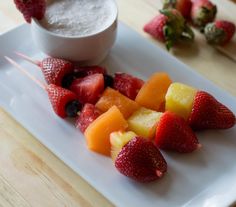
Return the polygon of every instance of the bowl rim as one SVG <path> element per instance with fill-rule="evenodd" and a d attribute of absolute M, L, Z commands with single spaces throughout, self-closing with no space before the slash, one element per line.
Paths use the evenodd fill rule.
<path fill-rule="evenodd" d="M 114 3 L 114 5 L 115 17 L 113 21 L 111 21 L 111 24 L 102 30 L 95 33 L 89 34 L 90 35 L 73 36 L 66 36 L 52 32 L 48 30 L 41 25 L 39 20 L 35 18 L 32 19 L 32 22 L 41 30 L 49 35 L 54 36 L 59 38 L 70 39 L 84 39 L 94 37 L 99 35 L 105 32 L 111 28 L 114 24 L 115 23 L 117 22 L 118 18 L 119 11 L 118 10 L 118 6 L 116 0 L 109 0 Z"/>

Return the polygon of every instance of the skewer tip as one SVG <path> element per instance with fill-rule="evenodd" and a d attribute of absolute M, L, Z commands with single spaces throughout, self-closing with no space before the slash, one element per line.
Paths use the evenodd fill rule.
<path fill-rule="evenodd" d="M 15 54 L 20 57 L 27 61 L 40 67 L 41 66 L 41 62 L 36 60 L 34 60 L 28 56 L 24 54 L 17 51 L 14 51 Z"/>
<path fill-rule="evenodd" d="M 12 59 L 7 56 L 4 56 L 5 59 L 17 69 L 19 70 L 29 78 L 32 80 L 39 86 L 45 90 L 46 90 L 47 86 L 43 83 L 37 79 L 32 75 L 28 72 L 21 66 L 16 62 Z"/>

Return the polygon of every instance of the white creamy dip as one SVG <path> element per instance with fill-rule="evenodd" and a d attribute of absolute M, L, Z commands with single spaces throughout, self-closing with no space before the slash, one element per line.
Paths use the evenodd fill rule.
<path fill-rule="evenodd" d="M 54 33 L 69 37 L 82 36 L 86 36 L 90 35 L 95 34 L 104 30 L 112 24 L 116 18 L 117 14 L 117 9 L 114 0 L 52 0 L 47 2 L 48 3 L 44 19 L 40 21 L 40 24 L 46 29 Z"/>

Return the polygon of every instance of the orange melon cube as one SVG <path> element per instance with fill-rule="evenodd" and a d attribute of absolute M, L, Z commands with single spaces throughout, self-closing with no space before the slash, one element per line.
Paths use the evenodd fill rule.
<path fill-rule="evenodd" d="M 143 86 L 140 90 L 135 100 L 137 103 L 144 107 L 157 111 L 162 111 L 165 104 L 165 96 L 167 92 L 168 88 L 172 82 L 170 78 L 167 73 L 161 72 L 157 73 L 154 73 L 149 79 Z"/>
<path fill-rule="evenodd" d="M 111 151 L 110 136 L 111 133 L 117 131 L 123 131 L 128 127 L 128 123 L 127 122 L 124 118 L 122 114 L 116 106 L 113 106 L 106 112 L 98 117 L 95 121 L 91 123 L 84 133 L 87 143 L 88 148 L 91 150 L 104 155 L 109 156 Z"/>
<path fill-rule="evenodd" d="M 139 109 L 139 105 L 134 101 L 121 94 L 121 93 L 111 88 L 107 88 L 104 92 L 101 97 L 96 104 L 96 106 L 100 111 L 105 112 L 111 108 L 113 105 L 117 106 L 120 111 L 126 119 L 134 113 L 132 112 L 134 112 Z"/>

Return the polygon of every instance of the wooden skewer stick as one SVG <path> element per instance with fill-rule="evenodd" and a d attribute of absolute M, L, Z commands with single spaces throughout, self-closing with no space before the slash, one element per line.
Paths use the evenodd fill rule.
<path fill-rule="evenodd" d="M 19 52 L 15 51 L 15 55 L 16 54 L 20 57 L 27 61 L 36 65 L 40 67 L 41 66 L 41 62 L 37 60 L 34 60 L 28 56 Z"/>
<path fill-rule="evenodd" d="M 10 58 L 6 56 L 4 56 L 7 61 L 11 64 L 17 69 L 23 73 L 25 75 L 32 80 L 39 86 L 45 90 L 46 90 L 47 87 L 48 86 L 37 79 L 32 75 L 28 72 L 21 66 L 13 60 Z"/>

